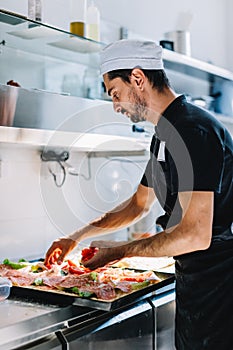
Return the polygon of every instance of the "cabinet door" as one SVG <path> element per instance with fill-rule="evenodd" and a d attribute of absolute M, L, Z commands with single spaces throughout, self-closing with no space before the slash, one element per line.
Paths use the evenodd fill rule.
<path fill-rule="evenodd" d="M 156 325 L 157 323 L 156 330 L 157 350 L 175 350 L 174 340 L 175 320 L 175 301 L 171 301 L 167 303 L 156 308 Z"/>
<path fill-rule="evenodd" d="M 96 325 L 95 327 L 86 334 L 69 342 L 69 349 L 72 350 L 80 349 L 85 350 L 120 350 L 118 349 L 127 350 L 155 349 L 154 337 L 155 331 L 153 316 L 153 310 L 150 309 L 141 313 L 125 319 L 121 319 L 121 314 L 117 315 L 113 324 L 113 318 L 101 324 Z"/>

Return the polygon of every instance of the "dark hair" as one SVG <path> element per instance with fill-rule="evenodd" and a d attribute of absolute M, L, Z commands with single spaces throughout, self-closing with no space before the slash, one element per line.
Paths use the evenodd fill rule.
<path fill-rule="evenodd" d="M 153 88 L 157 89 L 160 93 L 164 91 L 164 89 L 171 87 L 170 82 L 164 70 L 163 69 L 157 70 L 146 70 L 142 69 L 146 77 L 147 77 Z M 133 69 L 118 69 L 120 70 L 116 70 L 109 72 L 108 71 L 108 76 L 109 80 L 112 80 L 118 77 L 120 78 L 124 81 L 130 83 L 130 77 Z"/>

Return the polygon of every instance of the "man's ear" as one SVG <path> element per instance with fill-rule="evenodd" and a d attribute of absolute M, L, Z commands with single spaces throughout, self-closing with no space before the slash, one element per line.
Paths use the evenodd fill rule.
<path fill-rule="evenodd" d="M 144 86 L 145 80 L 145 76 L 142 70 L 138 68 L 136 68 L 132 70 L 131 75 L 131 81 L 132 85 L 133 83 L 139 88 L 140 88 L 142 91 Z"/>

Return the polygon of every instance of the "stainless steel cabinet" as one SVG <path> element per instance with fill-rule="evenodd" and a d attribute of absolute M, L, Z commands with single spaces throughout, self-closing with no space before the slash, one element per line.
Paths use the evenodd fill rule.
<path fill-rule="evenodd" d="M 174 350 L 174 339 L 175 295 L 174 288 L 170 290 L 153 297 L 139 301 L 127 306 L 111 311 L 101 311 L 82 308 L 74 305 L 60 309 L 45 310 L 49 312 L 38 318 L 34 317 L 25 321 L 16 323 L 12 326 L 18 335 L 18 339 L 9 339 L 9 343 L 4 342 L 4 350 L 12 348 L 10 345 L 14 345 L 14 349 L 53 350 L 64 349 L 74 350 L 78 349 L 87 350 L 117 350 L 121 349 L 125 350 L 129 349 L 139 350 L 143 349 L 147 350 Z M 37 332 L 32 325 L 37 323 Z M 36 314 L 38 305 L 34 305 Z M 6 330 L 10 330 L 9 325 Z"/>
<path fill-rule="evenodd" d="M 107 313 L 103 315 L 84 327 L 80 324 L 74 325 L 67 329 L 43 339 L 43 342 L 35 344 L 30 346 L 31 349 L 40 350 L 51 349 L 55 350 L 60 349 L 65 349 L 74 350 L 78 349 L 87 350 L 117 350 L 121 349 L 128 350 L 141 350 L 142 348 L 146 350 L 174 350 L 174 323 L 175 313 L 174 290 L 161 296 L 146 300 L 135 304 L 126 309 L 117 311 L 115 314 Z"/>

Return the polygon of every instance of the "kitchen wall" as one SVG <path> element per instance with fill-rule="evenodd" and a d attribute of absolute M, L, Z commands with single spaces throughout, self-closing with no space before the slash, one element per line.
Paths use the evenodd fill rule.
<path fill-rule="evenodd" d="M 128 1 L 120 0 L 116 2 L 111 1 L 111 6 L 109 0 L 95 0 L 99 7 L 104 18 L 120 23 L 136 33 L 152 39 L 159 40 L 163 38 L 163 33 L 168 31 L 177 30 L 189 29 L 191 33 L 192 53 L 193 57 L 206 61 L 210 61 L 217 65 L 227 67 L 227 48 L 226 44 L 227 22 L 227 1 L 220 2 L 217 0 L 194 1 L 190 0 L 178 0 L 174 1 L 168 0 L 148 0 L 142 1 L 138 0 L 134 1 Z"/>
<path fill-rule="evenodd" d="M 71 143 L 69 151 L 71 155 L 65 165 L 66 173 L 64 184 L 60 186 L 63 180 L 63 171 L 57 162 L 41 162 L 41 147 L 33 146 L 33 141 L 21 146 L 13 143 L 9 145 L 1 143 L 0 154 L 0 191 L 1 195 L 0 206 L 0 230 L 1 234 L 0 261 L 5 258 L 17 259 L 21 257 L 33 259 L 43 257 L 51 242 L 59 236 L 63 236 L 72 232 L 93 219 L 112 209 L 118 204 L 130 197 L 135 190 L 145 168 L 148 156 L 136 156 L 112 157 L 108 154 L 95 158 L 89 158 L 87 153 L 73 151 Z M 125 240 L 129 237 L 126 229 L 120 231 L 116 234 L 108 235 L 108 239 Z M 155 228 L 151 219 L 145 224 L 152 233 Z M 90 240 L 80 245 L 89 244 Z M 149 223 L 153 226 L 148 227 Z"/>
<path fill-rule="evenodd" d="M 230 37 L 233 27 L 231 15 L 233 6 L 231 0 L 196 0 L 195 2 L 191 0 L 146 0 L 142 2 L 141 0 L 119 0 L 116 2 L 112 0 L 95 0 L 100 12 L 102 20 L 109 22 L 108 30 L 116 28 L 110 24 L 127 27 L 130 33 L 136 33 L 138 36 L 155 40 L 159 40 L 163 39 L 163 34 L 168 31 L 177 30 L 189 29 L 191 33 L 191 40 L 192 56 L 199 59 L 210 62 L 233 71 L 233 50 Z M 69 1 L 65 0 L 43 0 L 44 14 L 44 21 L 51 24 L 65 29 L 69 29 Z M 27 0 L 0 0 L 0 7 L 6 9 L 26 15 L 27 13 Z"/>

